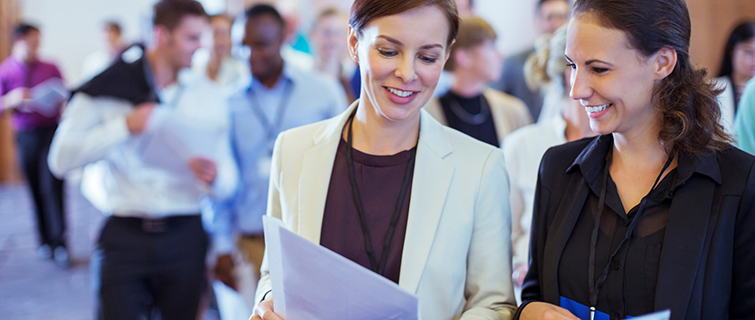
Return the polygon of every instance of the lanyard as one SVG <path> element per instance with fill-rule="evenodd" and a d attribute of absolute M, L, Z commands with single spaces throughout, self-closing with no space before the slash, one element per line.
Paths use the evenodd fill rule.
<path fill-rule="evenodd" d="M 349 120 L 348 126 L 347 143 L 347 162 L 349 171 L 349 175 L 353 196 L 357 209 L 363 234 L 365 249 L 370 261 L 372 271 L 377 273 L 383 275 L 387 261 L 390 247 L 404 201 L 408 192 L 409 184 L 416 157 L 416 147 L 411 150 L 411 157 L 406 170 L 398 200 L 395 210 L 390 222 L 389 229 L 385 237 L 382 255 L 379 265 L 375 256 L 367 227 L 363 204 L 356 180 L 356 175 L 353 162 L 352 149 L 352 127 L 354 116 L 353 113 Z"/>
<path fill-rule="evenodd" d="M 592 231 L 591 238 L 588 272 L 588 288 L 590 288 L 590 319 L 593 320 L 601 288 L 605 282 L 610 271 L 611 262 L 616 256 L 622 248 L 629 240 L 635 227 L 640 219 L 646 205 L 648 196 L 657 186 L 663 174 L 672 163 L 674 157 L 672 154 L 665 163 L 661 171 L 655 180 L 653 186 L 646 196 L 643 197 L 637 212 L 624 237 L 616 249 L 611 255 L 606 266 L 596 284 L 595 281 L 595 263 L 596 257 L 598 232 L 600 228 L 601 217 L 604 210 L 610 159 L 605 162 L 604 169 L 602 188 L 600 192 L 597 216 L 596 215 L 595 225 Z"/>
<path fill-rule="evenodd" d="M 283 81 L 284 86 L 283 91 L 278 108 L 274 119 L 268 119 L 265 114 L 260 103 L 250 87 L 250 97 L 252 101 L 251 105 L 255 115 L 263 126 L 265 132 L 266 142 L 268 145 L 269 153 L 272 153 L 272 149 L 271 142 L 273 142 L 281 128 L 283 119 L 289 104 L 293 89 L 293 83 L 289 83 L 288 81 Z"/>

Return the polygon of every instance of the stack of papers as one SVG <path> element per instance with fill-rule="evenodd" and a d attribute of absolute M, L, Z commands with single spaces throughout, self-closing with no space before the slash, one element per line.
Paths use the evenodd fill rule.
<path fill-rule="evenodd" d="M 365 320 L 378 319 L 418 319 L 418 299 L 391 281 L 326 248 L 317 245 L 291 232 L 284 227 L 281 220 L 264 215 L 264 231 L 275 313 L 287 319 L 302 320 L 337 319 L 361 319 Z"/>
<path fill-rule="evenodd" d="M 31 89 L 31 100 L 27 105 L 31 110 L 46 116 L 50 117 L 54 116 L 58 113 L 61 103 L 67 100 L 69 96 L 69 92 L 60 78 L 51 78 L 37 85 Z"/>
<path fill-rule="evenodd" d="M 187 162 L 193 157 L 199 156 L 215 161 L 214 155 L 222 138 L 222 130 L 179 117 L 174 111 L 159 108 L 155 108 L 150 116 L 148 127 L 142 151 L 142 160 L 145 164 L 177 174 L 186 174 L 191 173 Z"/>
<path fill-rule="evenodd" d="M 671 314 L 670 310 L 665 310 L 657 312 L 641 316 L 635 317 L 630 318 L 630 319 L 635 320 L 670 320 L 670 316 Z"/>

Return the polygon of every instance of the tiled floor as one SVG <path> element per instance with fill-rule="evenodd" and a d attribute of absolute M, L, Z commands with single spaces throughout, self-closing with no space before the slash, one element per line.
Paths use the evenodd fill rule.
<path fill-rule="evenodd" d="M 90 277 L 88 269 L 89 257 L 102 217 L 81 195 L 76 186 L 70 185 L 66 186 L 66 200 L 69 248 L 73 264 L 70 269 L 60 269 L 50 260 L 44 260 L 38 257 L 34 218 L 32 212 L 30 195 L 25 185 L 20 184 L 0 185 L 0 320 L 81 320 L 92 319 L 93 297 L 90 287 Z"/>

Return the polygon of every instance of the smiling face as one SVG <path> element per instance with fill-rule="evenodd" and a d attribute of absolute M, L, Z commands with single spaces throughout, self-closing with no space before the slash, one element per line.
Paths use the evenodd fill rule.
<path fill-rule="evenodd" d="M 368 114 L 376 114 L 383 120 L 393 121 L 418 120 L 419 111 L 432 96 L 448 55 L 448 40 L 450 28 L 447 18 L 437 6 L 423 6 L 394 15 L 377 18 L 365 26 L 360 34 L 350 28 L 349 43 L 349 50 L 359 63 L 362 85 L 360 99 Z"/>
<path fill-rule="evenodd" d="M 631 46 L 624 31 L 604 27 L 589 13 L 572 18 L 568 28 L 565 56 L 572 70 L 570 78 L 571 88 L 570 94 L 573 99 L 580 101 L 589 117 L 592 130 L 600 134 L 640 132 L 644 130 L 660 130 L 660 111 L 652 105 L 652 97 L 655 84 L 673 71 L 676 55 L 672 61 L 666 61 L 667 49 L 663 49 L 647 58 Z"/>
<path fill-rule="evenodd" d="M 172 31 L 163 26 L 155 26 L 160 29 L 158 38 L 159 44 L 167 55 L 170 62 L 171 66 L 177 70 L 190 67 L 194 52 L 201 47 L 201 37 L 207 25 L 207 19 L 202 16 L 186 15 L 181 21 Z"/>

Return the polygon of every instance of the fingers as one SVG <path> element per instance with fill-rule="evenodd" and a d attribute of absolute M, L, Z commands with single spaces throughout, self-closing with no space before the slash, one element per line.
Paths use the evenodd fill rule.
<path fill-rule="evenodd" d="M 211 160 L 205 158 L 199 157 L 195 157 L 190 159 L 188 164 L 192 171 L 195 176 L 201 181 L 207 184 L 212 184 L 217 176 L 217 167 L 215 163 Z"/>
<path fill-rule="evenodd" d="M 271 298 L 260 303 L 255 307 L 253 315 L 257 315 L 263 320 L 283 320 L 283 318 L 274 313 L 273 306 L 273 301 Z"/>

